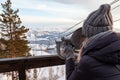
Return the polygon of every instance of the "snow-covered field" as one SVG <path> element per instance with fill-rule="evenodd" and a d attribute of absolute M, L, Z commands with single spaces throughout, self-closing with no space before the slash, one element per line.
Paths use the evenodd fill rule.
<path fill-rule="evenodd" d="M 64 69 L 65 71 L 65 66 L 56 66 L 52 67 L 48 67 L 42 68 L 31 69 L 28 71 L 26 71 L 27 76 L 27 80 L 66 80 L 65 77 L 65 73 Z M 5 74 L 0 74 L 0 80 L 12 80 L 11 77 L 12 76 L 3 75 Z"/>

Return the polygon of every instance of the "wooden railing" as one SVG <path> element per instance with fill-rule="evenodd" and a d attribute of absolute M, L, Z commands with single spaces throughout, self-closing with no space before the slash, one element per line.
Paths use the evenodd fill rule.
<path fill-rule="evenodd" d="M 0 73 L 14 71 L 18 71 L 19 75 L 19 80 L 26 80 L 26 75 L 25 70 L 28 69 L 37 68 L 46 67 L 59 65 L 63 65 L 65 61 L 61 59 L 56 55 L 48 55 L 50 56 L 46 55 L 48 56 L 41 56 L 29 57 L 15 58 L 0 59 Z"/>

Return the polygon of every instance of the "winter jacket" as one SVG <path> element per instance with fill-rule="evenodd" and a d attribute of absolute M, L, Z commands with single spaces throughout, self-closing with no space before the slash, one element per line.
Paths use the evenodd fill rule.
<path fill-rule="evenodd" d="M 82 53 L 82 57 L 80 61 L 77 65 L 76 67 L 75 64 L 75 63 L 73 59 L 70 59 L 66 61 L 66 72 L 67 80 L 120 80 L 120 33 L 118 33 L 110 31 L 106 31 L 106 32 L 99 33 L 99 34 L 94 36 L 89 39 L 83 49 Z"/>

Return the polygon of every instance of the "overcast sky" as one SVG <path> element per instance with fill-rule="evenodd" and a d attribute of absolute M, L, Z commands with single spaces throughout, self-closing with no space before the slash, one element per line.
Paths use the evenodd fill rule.
<path fill-rule="evenodd" d="M 90 12 L 91 12 L 99 8 L 100 5 L 103 4 L 112 2 L 114 0 L 11 0 L 12 2 L 12 8 L 21 10 L 19 12 L 19 14 L 21 19 L 23 23 L 23 25 L 27 26 L 28 27 L 50 27 L 48 26 L 58 27 L 62 26 L 63 27 L 67 27 L 65 26 L 69 27 L 82 20 L 86 18 Z M 114 18 L 115 19 L 113 20 L 118 19 L 120 18 L 119 14 L 120 16 L 119 10 L 120 12 L 120 8 L 117 8 L 113 11 L 112 12 Z M 112 8 L 119 4 L 120 4 L 120 2 L 117 3 L 112 6 Z M 0 3 L 3 3 L 7 0 L 0 0 Z M 0 5 L 0 14 L 2 11 L 2 9 Z"/>

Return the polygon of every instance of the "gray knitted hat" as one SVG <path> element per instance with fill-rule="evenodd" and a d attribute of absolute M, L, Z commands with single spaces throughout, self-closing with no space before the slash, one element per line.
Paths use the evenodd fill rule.
<path fill-rule="evenodd" d="M 112 16 L 110 10 L 111 10 L 111 6 L 108 4 L 104 4 L 102 5 L 101 5 L 99 9 L 93 12 L 88 16 L 83 25 L 82 30 L 82 34 L 87 37 L 90 37 L 99 33 L 102 32 L 110 30 L 112 30 L 113 26 L 113 21 Z"/>

